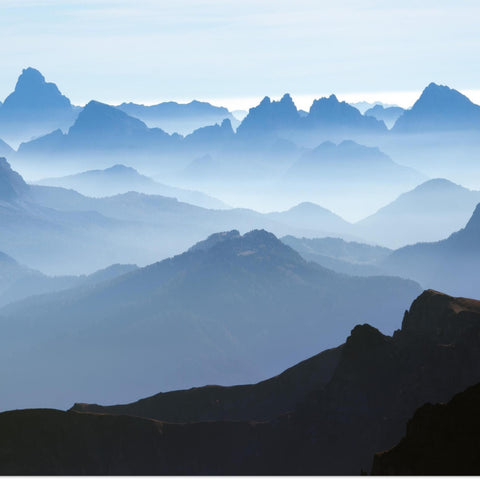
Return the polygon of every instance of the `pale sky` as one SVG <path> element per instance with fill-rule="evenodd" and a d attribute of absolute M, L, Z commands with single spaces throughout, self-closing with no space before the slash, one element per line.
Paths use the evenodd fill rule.
<path fill-rule="evenodd" d="M 277 98 L 286 92 L 291 93 L 300 108 L 307 108 L 313 99 L 333 93 L 346 101 L 375 100 L 409 106 L 430 81 L 450 86 L 470 95 L 471 99 L 480 103 L 480 32 L 480 1 L 422 0 L 336 0 L 134 0 L 0 0 L 0 101 L 10 93 L 22 68 L 29 66 L 37 68 L 77 105 L 93 99 L 113 104 L 129 101 L 151 104 L 167 100 L 188 101 L 192 99 L 207 100 L 233 108 L 247 108 L 266 95 Z"/>

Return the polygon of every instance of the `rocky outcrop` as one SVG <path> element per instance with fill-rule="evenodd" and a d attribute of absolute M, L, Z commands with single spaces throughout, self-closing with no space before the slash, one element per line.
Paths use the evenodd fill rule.
<path fill-rule="evenodd" d="M 390 450 L 375 455 L 372 470 L 372 475 L 480 475 L 480 384 L 476 384 L 456 396 L 446 404 L 426 404 L 417 410 L 412 419 L 408 422 L 406 435 L 397 446 Z"/>

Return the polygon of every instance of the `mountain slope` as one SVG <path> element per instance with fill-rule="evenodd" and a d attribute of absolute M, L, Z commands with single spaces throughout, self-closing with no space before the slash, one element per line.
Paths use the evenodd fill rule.
<path fill-rule="evenodd" d="M 469 219 L 474 208 L 480 201 L 480 191 L 470 190 L 444 179 L 432 179 L 401 195 L 395 200 L 372 215 L 355 224 L 355 230 L 360 236 L 394 248 L 417 242 L 433 241 L 441 239 L 462 227 Z"/>
<path fill-rule="evenodd" d="M 480 129 L 480 106 L 476 105 L 459 92 L 446 86 L 430 83 L 424 90 L 419 98 L 410 110 L 406 110 L 398 119 L 392 129 L 393 133 L 419 133 L 430 132 L 476 130 Z"/>
<path fill-rule="evenodd" d="M 419 291 L 416 283 L 396 278 L 381 277 L 361 278 L 343 276 L 307 262 L 273 235 L 264 231 L 253 231 L 242 236 L 236 231 L 234 235 L 216 236 L 207 243 L 208 247 L 195 248 L 180 255 L 146 267 L 90 289 L 72 290 L 22 302 L 0 311 L 0 324 L 5 334 L 2 341 L 3 356 L 14 349 L 25 354 L 4 380 L 9 386 L 7 403 L 28 402 L 29 395 L 22 400 L 14 379 L 20 375 L 46 382 L 40 401 L 43 405 L 58 406 L 72 404 L 74 399 L 97 400 L 110 403 L 115 399 L 130 400 L 132 393 L 147 395 L 161 389 L 175 389 L 210 383 L 235 384 L 261 380 L 315 353 L 319 346 L 327 347 L 340 342 L 359 316 L 389 331 L 393 329 L 392 320 Z M 26 324 L 31 325 L 29 338 L 25 338 L 23 333 Z M 61 382 L 49 380 L 54 377 Z"/>
<path fill-rule="evenodd" d="M 51 178 L 47 178 L 34 183 L 40 185 L 61 187 L 75 190 L 84 195 L 92 197 L 102 197 L 125 193 L 131 191 L 177 198 L 178 200 L 207 208 L 226 208 L 225 204 L 219 200 L 202 193 L 169 186 L 155 181 L 149 177 L 141 174 L 133 168 L 118 164 L 103 170 L 91 170 L 63 177 Z"/>
<path fill-rule="evenodd" d="M 369 325 L 356 325 L 334 359 L 333 374 L 320 389 L 314 388 L 293 409 L 269 421 L 228 421 L 229 417 L 242 416 L 249 407 L 240 401 L 245 394 L 244 386 L 229 390 L 234 400 L 230 412 L 216 405 L 216 398 L 222 405 L 225 392 L 217 388 L 211 405 L 202 404 L 202 392 L 207 395 L 215 387 L 159 395 L 130 406 L 114 407 L 120 412 L 137 414 L 142 403 L 158 418 L 171 415 L 167 408 L 176 399 L 180 405 L 189 399 L 199 401 L 198 418 L 208 412 L 209 422 L 167 423 L 135 416 L 37 410 L 7 412 L 0 414 L 0 468 L 2 474 L 107 474 L 159 474 L 356 475 L 369 470 L 374 452 L 384 450 L 398 442 L 403 434 L 405 422 L 417 408 L 427 402 L 442 402 L 479 379 L 480 372 L 480 301 L 453 297 L 427 290 L 415 300 L 404 317 L 402 327 L 390 338 Z M 281 396 L 302 386 L 304 379 L 317 368 L 312 359 L 290 369 L 289 385 L 277 390 L 282 375 L 267 383 L 277 407 L 282 401 L 273 394 L 277 391 Z M 187 408 L 195 419 L 194 404 L 190 403 Z"/>
<path fill-rule="evenodd" d="M 388 272 L 419 281 L 425 287 L 447 290 L 457 295 L 462 294 L 473 297 L 480 296 L 479 279 L 478 274 L 480 267 L 480 251 L 479 247 L 480 233 L 480 205 L 477 205 L 470 219 L 464 228 L 452 234 L 447 238 L 438 242 L 426 243 L 420 243 L 404 247 L 395 251 L 382 262 L 382 266 Z"/>

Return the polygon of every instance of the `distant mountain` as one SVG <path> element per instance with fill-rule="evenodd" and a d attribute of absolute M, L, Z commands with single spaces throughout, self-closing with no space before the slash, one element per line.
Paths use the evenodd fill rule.
<path fill-rule="evenodd" d="M 258 106 L 251 108 L 237 129 L 237 134 L 241 137 L 259 137 L 267 135 L 276 135 L 294 130 L 300 127 L 300 117 L 297 109 L 290 95 L 286 94 L 278 101 L 273 101 L 267 96 L 262 100 Z"/>
<path fill-rule="evenodd" d="M 364 112 L 364 115 L 367 116 L 373 117 L 384 122 L 389 129 L 394 125 L 396 121 L 405 111 L 405 109 L 398 107 L 385 107 L 382 105 L 376 105 Z"/>
<path fill-rule="evenodd" d="M 32 296 L 65 290 L 75 287 L 93 285 L 126 273 L 138 268 L 134 265 L 114 265 L 88 275 L 74 276 L 49 276 L 20 264 L 7 255 L 0 252 L 0 306 Z"/>
<path fill-rule="evenodd" d="M 358 133 L 383 133 L 387 131 L 385 124 L 375 118 L 367 116 L 363 116 L 356 108 L 345 102 L 340 102 L 333 93 L 329 98 L 325 97 L 315 100 L 310 108 L 308 116 L 305 119 L 305 123 L 308 128 L 312 128 L 326 130 L 332 132 L 343 132 L 354 131 Z"/>
<path fill-rule="evenodd" d="M 443 238 L 462 227 L 469 219 L 474 208 L 480 201 L 480 191 L 473 191 L 444 179 L 432 179 L 423 183 L 412 190 L 401 195 L 395 200 L 372 215 L 355 224 L 355 232 L 365 238 L 393 248 L 398 248 L 407 244 L 429 241 L 435 241 Z"/>
<path fill-rule="evenodd" d="M 480 129 L 480 106 L 473 103 L 465 96 L 459 92 L 446 86 L 430 83 L 424 90 L 411 109 L 405 111 L 398 119 L 391 131 L 397 133 L 419 133 L 449 131 L 474 131 Z"/>
<path fill-rule="evenodd" d="M 464 228 L 452 234 L 446 239 L 431 243 L 419 243 L 398 249 L 385 259 L 382 266 L 392 273 L 418 280 L 424 287 L 447 290 L 457 295 L 480 296 L 480 278 L 478 273 L 480 269 L 480 203 L 475 209 L 470 219 Z"/>
<path fill-rule="evenodd" d="M 259 381 L 318 351 L 318 345 L 325 347 L 338 343 L 354 324 L 356 318 L 366 318 L 390 332 L 393 328 L 392 320 L 402 313 L 404 304 L 420 292 L 416 283 L 402 279 L 385 277 L 358 278 L 341 275 L 304 260 L 293 250 L 266 231 L 256 230 L 241 236 L 237 233 L 219 236 L 202 247 L 138 270 L 88 289 L 71 290 L 23 301 L 0 310 L 0 323 L 3 333 L 0 348 L 1 355 L 9 356 L 13 345 L 19 359 L 11 373 L 17 378 L 34 378 L 43 384 L 42 393 L 18 391 L 18 382 L 1 379 L 8 396 L 3 396 L 3 405 L 31 405 L 27 398 L 36 398 L 42 405 L 61 406 L 80 398 L 110 403 L 116 399 L 123 402 L 132 398 L 132 393 L 146 395 L 161 389 L 173 389 L 213 383 L 229 384 Z M 23 334 L 28 323 L 29 337 Z"/>
<path fill-rule="evenodd" d="M 405 313 L 401 328 L 389 337 L 368 324 L 356 325 L 343 345 L 304 361 L 276 377 L 258 384 L 226 388 L 217 386 L 158 394 L 131 404 L 105 407 L 77 403 L 70 412 L 40 409 L 0 413 L 0 474 L 133 474 L 309 475 L 355 475 L 370 471 L 373 454 L 391 447 L 401 439 L 406 422 L 418 407 L 428 402 L 446 402 L 455 393 L 478 381 L 480 373 L 480 302 L 463 298 L 455 298 L 430 290 L 419 296 Z M 423 420 L 412 433 L 429 441 L 420 451 L 428 455 L 449 438 L 443 427 L 424 430 L 425 421 L 439 417 L 455 419 L 462 423 L 448 421 L 450 438 L 458 438 L 459 425 L 475 433 L 477 421 L 467 422 L 468 416 L 477 412 L 472 403 L 478 401 L 475 389 L 459 397 L 446 407 L 423 407 Z M 445 457 L 438 461 L 447 466 L 459 452 L 451 445 Z M 467 449 L 460 458 L 477 459 L 477 449 Z M 463 468 L 459 473 L 477 473 Z M 462 445 L 469 445 L 463 436 Z"/>
<path fill-rule="evenodd" d="M 375 455 L 372 471 L 372 475 L 395 475 L 436 476 L 444 475 L 455 476 L 465 475 L 474 476 L 480 475 L 480 463 L 478 453 L 478 446 L 480 442 L 480 384 L 477 384 L 454 396 L 447 404 L 434 404 L 428 403 L 418 409 L 408 422 L 406 435 L 399 444 L 387 451 Z"/>
<path fill-rule="evenodd" d="M 327 232 L 343 232 L 347 233 L 351 231 L 353 225 L 329 210 L 310 202 L 304 202 L 286 211 L 280 212 L 273 212 L 266 215 L 270 218 L 289 225 L 307 230 L 313 228 Z"/>
<path fill-rule="evenodd" d="M 128 115 L 120 110 L 99 102 L 91 101 L 83 109 L 74 123 L 65 135 L 58 130 L 50 134 L 20 145 L 18 152 L 19 156 L 44 156 L 48 158 L 52 156 L 66 156 L 80 158 L 95 151 L 96 156 L 112 157 L 140 155 L 157 151 L 165 150 L 179 144 L 181 138 L 177 135 L 170 136 L 162 130 L 157 128 L 150 129 L 141 121 Z"/>
<path fill-rule="evenodd" d="M 384 153 L 377 148 L 364 146 L 352 141 L 343 141 L 337 145 L 331 142 L 324 142 L 315 148 L 304 153 L 292 166 L 287 172 L 285 176 L 288 181 L 300 181 L 304 184 L 311 184 L 329 186 L 341 184 L 346 185 L 352 185 L 356 184 L 361 187 L 367 185 L 375 185 L 411 183 L 421 179 L 422 175 L 410 168 L 399 165 L 394 162 Z"/>
<path fill-rule="evenodd" d="M 189 103 L 183 104 L 175 102 L 165 102 L 149 106 L 132 103 L 123 103 L 115 107 L 131 116 L 139 119 L 146 123 L 150 128 L 154 127 L 158 127 L 170 133 L 176 132 L 185 135 L 190 133 L 199 128 L 216 124 L 221 124 L 223 120 L 228 119 L 237 126 L 239 122 L 225 107 L 218 107 L 206 102 L 200 102 L 195 100 Z"/>
<path fill-rule="evenodd" d="M 69 99 L 62 94 L 54 83 L 47 83 L 41 73 L 35 69 L 30 67 L 23 70 L 19 77 L 14 91 L 8 96 L 0 107 L 0 137 L 17 143 L 21 140 L 26 140 L 33 136 L 37 136 L 58 128 L 66 128 L 72 124 L 78 112 L 71 104 Z"/>
<path fill-rule="evenodd" d="M 363 276 L 380 275 L 384 273 L 377 264 L 387 257 L 392 251 L 386 248 L 378 246 L 374 246 L 356 242 L 346 242 L 344 239 L 328 237 L 324 238 L 298 238 L 291 236 L 281 237 L 281 241 L 297 251 L 306 260 L 313 261 L 325 267 L 341 273 L 345 273 L 351 275 L 359 275 Z"/>
<path fill-rule="evenodd" d="M 91 170 L 65 177 L 49 178 L 38 181 L 35 184 L 61 187 L 75 190 L 84 195 L 92 197 L 104 197 L 134 191 L 144 193 L 173 197 L 185 202 L 207 208 L 228 208 L 223 202 L 200 192 L 193 191 L 172 187 L 155 181 L 149 177 L 140 174 L 136 169 L 118 164 L 103 170 Z"/>

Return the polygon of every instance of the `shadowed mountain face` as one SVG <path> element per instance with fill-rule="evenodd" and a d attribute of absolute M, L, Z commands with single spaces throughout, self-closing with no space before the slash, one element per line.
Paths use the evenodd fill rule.
<path fill-rule="evenodd" d="M 427 404 L 418 409 L 408 423 L 406 436 L 392 450 L 375 455 L 372 471 L 372 475 L 413 475 L 417 476 L 434 475 L 480 475 L 480 383 L 456 395 L 446 404 Z"/>
<path fill-rule="evenodd" d="M 372 241 L 394 248 L 421 241 L 433 241 L 441 239 L 462 227 L 469 219 L 474 208 L 480 201 L 480 192 L 468 189 L 444 179 L 432 179 L 401 195 L 395 200 L 372 215 L 354 225 L 357 234 Z"/>
<path fill-rule="evenodd" d="M 8 201 L 6 202 L 17 200 L 29 191 L 29 187 L 18 173 L 12 170 L 10 165 L 5 158 L 0 158 L 0 201 Z"/>
<path fill-rule="evenodd" d="M 35 183 L 40 185 L 61 187 L 75 190 L 81 194 L 93 197 L 104 197 L 134 191 L 142 193 L 159 195 L 176 198 L 181 201 L 207 208 L 226 208 L 227 206 L 221 201 L 200 192 L 193 191 L 172 187 L 155 181 L 149 177 L 141 174 L 133 168 L 118 164 L 103 170 L 92 170 L 64 177 L 50 178 L 44 179 Z"/>
<path fill-rule="evenodd" d="M 73 290 L 26 301 L 8 307 L 0 312 L 0 321 L 3 331 L 1 350 L 6 357 L 15 351 L 19 359 L 14 368 L 2 375 L 2 383 L 9 386 L 3 405 L 29 405 L 34 391 L 37 401 L 46 406 L 64 406 L 76 399 L 107 402 L 129 400 L 134 395 L 149 394 L 160 389 L 172 389 L 212 383 L 235 384 L 261 380 L 317 352 L 320 344 L 324 348 L 339 343 L 360 317 L 392 332 L 394 320 L 419 290 L 415 283 L 397 278 L 379 277 L 363 278 L 347 277 L 305 261 L 294 251 L 268 232 L 256 230 L 242 236 L 237 231 L 227 235 L 217 235 L 190 251 L 89 289 Z M 19 375 L 36 381 L 19 386 L 16 379 Z M 37 381 L 45 384 L 40 393 L 34 388 Z M 27 324 L 33 328 L 27 338 L 23 334 Z"/>
<path fill-rule="evenodd" d="M 451 235 L 446 239 L 432 243 L 420 243 L 401 248 L 397 250 L 383 262 L 382 267 L 389 272 L 419 281 L 423 286 L 446 290 L 458 295 L 465 294 L 473 297 L 480 296 L 479 278 L 480 264 L 480 205 L 477 205 L 473 214 L 465 227 Z"/>
<path fill-rule="evenodd" d="M 341 348 L 323 353 L 290 369 L 277 377 L 263 383 L 229 388 L 213 387 L 162 394 L 128 405 L 109 407 L 74 405 L 84 413 L 46 410 L 13 411 L 0 414 L 0 470 L 2 474 L 103 474 L 269 474 L 350 475 L 369 470 L 374 452 L 384 450 L 400 440 L 406 420 L 425 402 L 446 401 L 456 392 L 477 381 L 480 375 L 480 302 L 461 298 L 454 298 L 432 291 L 426 291 L 416 299 L 406 314 L 401 328 L 390 338 L 369 325 L 357 325 Z M 285 408 L 285 413 L 271 420 L 266 409 L 263 414 L 259 405 L 267 406 L 270 400 L 274 415 Z M 156 419 L 171 418 L 195 423 L 166 423 L 135 415 L 147 415 Z M 266 419 L 260 423 L 242 420 L 248 417 Z M 112 415 L 86 413 L 91 409 Z M 291 401 L 298 398 L 293 409 Z"/>
<path fill-rule="evenodd" d="M 480 130 L 480 106 L 474 104 L 468 98 L 457 91 L 446 86 L 431 83 L 425 89 L 420 97 L 410 110 L 405 111 L 398 119 L 393 128 L 392 131 L 396 133 L 420 133 L 438 131 Z"/>
<path fill-rule="evenodd" d="M 15 144 L 20 140 L 25 140 L 32 136 L 46 133 L 56 128 L 66 128 L 72 123 L 77 113 L 67 97 L 62 95 L 55 84 L 46 82 L 44 77 L 37 69 L 28 68 L 23 70 L 12 93 L 8 96 L 0 107 L 0 137 L 13 140 Z"/>

